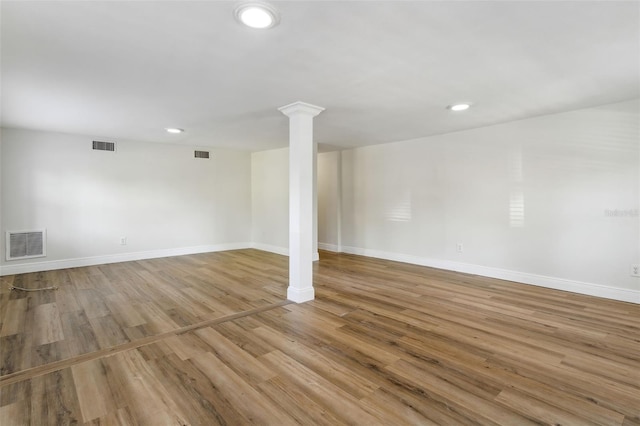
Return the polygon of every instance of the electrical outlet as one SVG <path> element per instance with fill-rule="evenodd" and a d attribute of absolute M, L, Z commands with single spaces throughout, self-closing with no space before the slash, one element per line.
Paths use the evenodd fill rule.
<path fill-rule="evenodd" d="M 638 277 L 640 277 L 640 264 L 632 264 L 630 270 L 631 276 Z"/>
<path fill-rule="evenodd" d="M 458 253 L 462 253 L 464 249 L 463 244 L 464 243 L 457 243 L 456 246 L 456 250 Z"/>
<path fill-rule="evenodd" d="M 120 245 L 127 245 L 127 237 L 120 237 Z"/>

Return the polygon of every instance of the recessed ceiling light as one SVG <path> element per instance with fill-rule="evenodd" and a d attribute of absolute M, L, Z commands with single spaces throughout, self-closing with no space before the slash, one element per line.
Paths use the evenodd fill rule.
<path fill-rule="evenodd" d="M 272 6 L 263 2 L 249 2 L 240 4 L 235 10 L 236 19 L 243 24 L 252 28 L 265 29 L 276 26 L 279 22 L 279 16 L 277 10 Z"/>
<path fill-rule="evenodd" d="M 176 128 L 165 128 L 165 130 L 169 133 L 176 134 L 183 133 L 184 131 L 184 129 Z"/>
<path fill-rule="evenodd" d="M 456 104 L 446 107 L 452 111 L 462 111 L 466 110 L 470 108 L 470 104 L 466 103 L 462 103 L 460 104 Z"/>

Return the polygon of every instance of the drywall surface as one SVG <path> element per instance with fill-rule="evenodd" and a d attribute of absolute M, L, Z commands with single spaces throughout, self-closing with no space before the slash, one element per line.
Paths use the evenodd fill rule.
<path fill-rule="evenodd" d="M 319 153 L 317 159 L 317 170 L 318 174 L 317 178 L 318 216 L 318 240 L 319 248 L 335 251 L 341 251 L 340 243 L 341 239 L 341 151 L 332 151 L 334 152 Z"/>
<path fill-rule="evenodd" d="M 341 157 L 341 246 L 344 251 L 417 263 L 533 283 L 545 283 L 563 289 L 601 295 L 598 289 L 621 289 L 622 299 L 640 302 L 640 278 L 630 276 L 630 264 L 640 263 L 640 220 L 639 101 L 622 103 L 540 117 L 444 135 L 343 151 Z M 336 225 L 325 218 L 320 221 L 320 247 L 338 245 Z M 327 158 L 319 163 L 319 176 L 331 176 L 336 165 Z M 319 183 L 320 189 L 331 183 Z M 320 213 L 328 207 L 320 205 Z"/>
<path fill-rule="evenodd" d="M 251 154 L 252 173 L 251 177 L 252 189 L 252 240 L 256 248 L 262 249 L 282 254 L 288 254 L 289 240 L 289 148 L 283 148 L 274 150 L 255 152 Z"/>
<path fill-rule="evenodd" d="M 320 248 L 386 258 L 640 303 L 640 278 L 630 276 L 631 265 L 640 263 L 640 132 L 639 127 L 640 103 L 636 100 L 443 135 L 318 155 L 318 231 Z M 118 141 L 116 153 L 92 151 L 90 137 L 2 128 L 0 143 L 1 232 L 47 228 L 47 258 L 5 262 L 4 244 L 0 245 L 0 273 L 5 274 L 252 246 L 284 254 L 288 253 L 288 148 L 252 153 L 213 149 L 211 161 L 193 159 L 194 147 L 125 141 Z M 120 245 L 121 236 L 127 238 L 127 245 Z"/>
<path fill-rule="evenodd" d="M 210 149 L 210 160 L 194 159 L 194 147 L 169 144 L 117 141 L 116 153 L 92 150 L 92 137 L 11 129 L 2 129 L 1 197 L 2 231 L 39 229 L 47 228 L 47 258 L 5 261 L 3 237 L 0 265 L 9 272 L 21 263 L 48 262 L 48 268 L 56 266 L 55 261 L 68 261 L 59 265 L 74 265 L 72 259 L 93 259 L 84 263 L 133 259 L 247 246 L 251 240 L 251 166 L 250 153 L 228 150 Z M 121 237 L 126 237 L 126 245 L 121 245 Z"/>

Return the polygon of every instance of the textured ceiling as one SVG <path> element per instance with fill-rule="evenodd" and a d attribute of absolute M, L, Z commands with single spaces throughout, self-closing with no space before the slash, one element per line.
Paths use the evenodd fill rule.
<path fill-rule="evenodd" d="M 326 146 L 351 147 L 409 139 L 640 97 L 640 2 L 591 1 L 405 1 L 308 1 L 272 2 L 281 13 L 281 24 L 268 32 L 243 27 L 233 19 L 234 2 L 212 1 L 73 1 L 23 2 L 1 1 L 2 126 L 74 133 L 111 138 L 262 150 L 288 145 L 287 119 L 276 108 L 299 100 L 327 108 L 315 121 L 315 140 Z M 452 113 L 445 106 L 460 101 L 473 102 L 473 108 L 463 113 Z M 186 133 L 177 136 L 166 134 L 163 127 L 185 127 Z"/>

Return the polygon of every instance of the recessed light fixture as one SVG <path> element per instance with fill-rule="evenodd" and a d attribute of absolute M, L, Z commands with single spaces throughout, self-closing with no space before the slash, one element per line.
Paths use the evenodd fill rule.
<path fill-rule="evenodd" d="M 176 134 L 183 133 L 184 131 L 184 129 L 176 128 L 165 128 L 165 130 L 169 133 Z"/>
<path fill-rule="evenodd" d="M 275 27 L 279 22 L 279 15 L 276 9 L 268 3 L 262 2 L 247 2 L 239 5 L 235 10 L 235 16 L 238 21 L 247 26 L 258 29 L 265 29 Z"/>
<path fill-rule="evenodd" d="M 458 104 L 454 104 L 447 107 L 448 110 L 459 112 L 459 111 L 463 111 L 469 109 L 471 105 L 467 103 L 462 103 Z"/>

